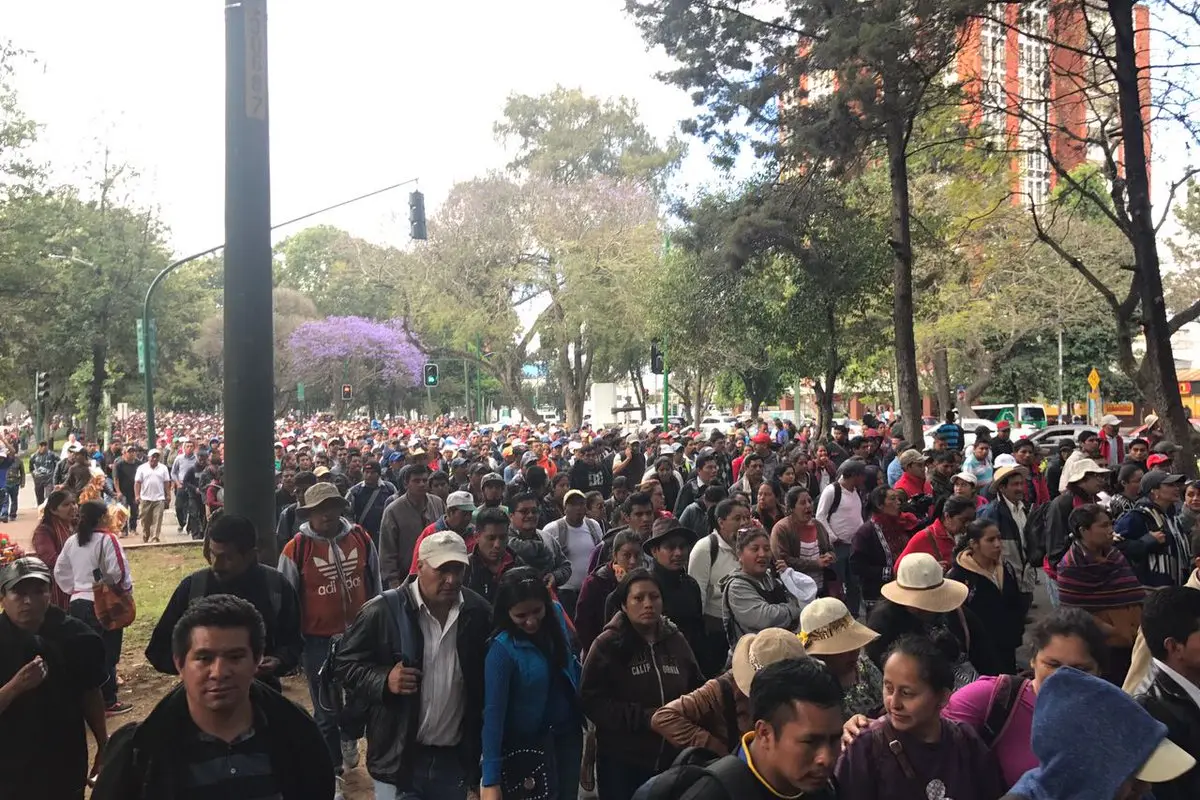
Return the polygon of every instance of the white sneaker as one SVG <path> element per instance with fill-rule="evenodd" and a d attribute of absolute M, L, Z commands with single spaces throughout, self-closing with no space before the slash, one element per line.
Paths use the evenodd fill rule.
<path fill-rule="evenodd" d="M 341 752 L 345 769 L 352 769 L 358 766 L 360 757 L 357 740 L 351 741 L 342 740 L 341 743 Z"/>
<path fill-rule="evenodd" d="M 345 800 L 344 789 L 344 778 L 341 775 L 335 776 L 335 792 L 333 800 Z"/>

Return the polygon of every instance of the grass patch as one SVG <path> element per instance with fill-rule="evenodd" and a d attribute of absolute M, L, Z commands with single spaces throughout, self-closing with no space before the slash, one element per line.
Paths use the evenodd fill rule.
<path fill-rule="evenodd" d="M 154 627 L 179 583 L 184 577 L 206 566 L 201 546 L 145 547 L 134 548 L 126 551 L 134 586 L 134 595 L 137 605 L 137 619 L 125 631 L 123 649 L 125 653 L 142 653 L 149 640 Z"/>

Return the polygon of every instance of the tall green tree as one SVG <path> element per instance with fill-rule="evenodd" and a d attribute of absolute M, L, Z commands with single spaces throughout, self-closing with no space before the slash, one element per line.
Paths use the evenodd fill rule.
<path fill-rule="evenodd" d="M 681 3 L 670 0 L 627 0 L 626 7 L 640 22 L 647 41 L 663 48 L 682 65 L 663 77 L 691 93 L 697 105 L 705 107 L 686 128 L 715 145 L 718 159 L 726 164 L 748 142 L 759 155 L 770 156 L 784 174 L 800 174 L 819 165 L 849 175 L 875 159 L 888 164 L 891 226 L 887 240 L 893 254 L 893 320 L 900 409 L 905 420 L 919 420 L 920 403 L 914 329 L 913 246 L 908 164 L 914 126 L 930 110 L 960 103 L 958 86 L 949 76 L 964 43 L 965 24 L 985 5 L 984 0 L 884 0 L 865 4 L 856 0 L 790 0 L 780 3 Z"/>

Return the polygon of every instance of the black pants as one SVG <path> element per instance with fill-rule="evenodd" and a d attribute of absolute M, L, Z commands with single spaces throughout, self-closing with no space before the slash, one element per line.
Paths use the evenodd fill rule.
<path fill-rule="evenodd" d="M 44 503 L 47 492 L 47 488 L 51 485 L 49 481 L 44 481 L 40 482 L 35 480 L 34 485 L 36 501 L 36 505 L 40 507 Z"/>
<path fill-rule="evenodd" d="M 108 678 L 101 688 L 105 708 L 113 706 L 117 701 L 116 666 L 120 659 L 123 636 L 123 630 L 110 631 L 103 628 L 96 616 L 93 600 L 75 599 L 69 603 L 69 614 L 87 625 L 101 637 L 104 647 L 106 660 L 105 665 Z"/>
<path fill-rule="evenodd" d="M 725 671 L 730 652 L 730 647 L 727 636 L 721 621 L 705 615 L 705 635 L 702 649 L 703 653 L 697 652 L 696 656 L 701 670 L 706 678 L 714 678 L 721 674 Z"/>
<path fill-rule="evenodd" d="M 179 527 L 182 528 L 186 525 L 188 519 L 189 507 L 187 489 L 181 488 L 175 492 L 175 512 Z"/>

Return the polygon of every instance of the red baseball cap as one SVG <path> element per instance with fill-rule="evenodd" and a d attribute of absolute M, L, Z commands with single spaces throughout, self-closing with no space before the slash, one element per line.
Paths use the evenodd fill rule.
<path fill-rule="evenodd" d="M 1147 459 L 1147 466 L 1152 469 L 1158 465 L 1168 462 L 1171 459 L 1167 456 L 1162 454 L 1152 454 Z"/>
<path fill-rule="evenodd" d="M 751 441 L 756 444 L 763 443 L 769 444 L 772 441 L 770 435 L 764 432 L 761 432 L 753 436 Z"/>
<path fill-rule="evenodd" d="M 865 438 L 870 439 L 881 438 L 881 434 L 879 430 L 872 428 L 868 428 L 864 434 Z"/>
<path fill-rule="evenodd" d="M 1007 420 L 1002 420 L 997 423 L 997 430 L 1009 430 L 1011 427 L 1011 423 Z"/>

